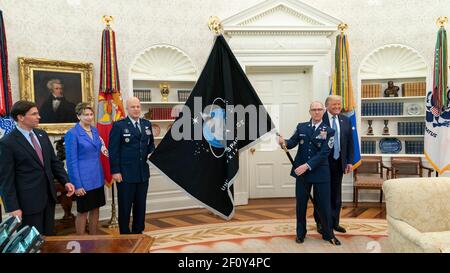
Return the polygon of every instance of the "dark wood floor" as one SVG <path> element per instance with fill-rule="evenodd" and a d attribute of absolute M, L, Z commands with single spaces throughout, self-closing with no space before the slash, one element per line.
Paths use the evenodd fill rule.
<path fill-rule="evenodd" d="M 242 221 L 248 221 L 278 219 L 295 219 L 295 198 L 277 198 L 275 199 L 259 199 L 249 200 L 249 205 L 237 206 L 235 214 L 231 222 Z M 153 213 L 146 214 L 146 231 L 205 224 L 218 223 L 222 223 L 226 221 L 221 218 L 214 215 L 205 209 L 187 209 L 167 212 Z M 386 213 L 385 204 L 373 203 L 359 203 L 357 207 L 352 203 L 344 203 L 341 214 L 341 218 L 386 219 Z M 56 230 L 57 235 L 67 235 L 76 233 L 73 223 L 62 223 L 58 220 Z M 109 221 L 101 221 L 98 234 L 118 234 L 118 229 L 109 229 L 106 227 Z M 307 212 L 308 217 L 312 217 L 313 211 L 311 204 Z"/>

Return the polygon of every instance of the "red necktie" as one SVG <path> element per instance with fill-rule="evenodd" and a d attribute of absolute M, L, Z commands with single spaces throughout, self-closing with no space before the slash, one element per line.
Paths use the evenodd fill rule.
<path fill-rule="evenodd" d="M 43 165 L 44 165 L 43 156 L 41 148 L 38 143 L 35 137 L 34 138 L 34 134 L 30 132 L 30 135 L 31 141 L 33 145 L 34 149 L 36 152 L 42 164 Z"/>

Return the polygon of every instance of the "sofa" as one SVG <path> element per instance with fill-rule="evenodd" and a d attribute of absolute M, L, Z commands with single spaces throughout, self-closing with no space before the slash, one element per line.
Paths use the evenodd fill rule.
<path fill-rule="evenodd" d="M 393 179 L 385 181 L 382 187 L 385 194 L 389 239 L 392 249 L 396 252 L 402 252 L 435 253 L 450 252 L 450 177 L 436 177 L 434 178 L 409 178 Z"/>

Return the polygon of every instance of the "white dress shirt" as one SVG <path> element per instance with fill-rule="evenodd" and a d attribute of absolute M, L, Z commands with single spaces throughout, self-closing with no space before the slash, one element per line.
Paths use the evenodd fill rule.
<path fill-rule="evenodd" d="M 339 117 L 340 116 L 336 115 L 336 122 L 337 128 L 333 128 L 333 120 L 333 115 L 327 111 L 328 116 L 331 128 L 332 128 L 335 130 L 335 135 L 338 134 L 339 134 L 340 137 L 340 128 Z"/>

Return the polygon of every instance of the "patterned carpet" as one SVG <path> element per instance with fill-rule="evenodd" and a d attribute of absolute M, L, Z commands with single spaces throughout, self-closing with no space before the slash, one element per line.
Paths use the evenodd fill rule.
<path fill-rule="evenodd" d="M 197 225 L 146 232 L 150 236 L 155 237 L 155 241 L 151 248 L 150 252 L 218 253 L 244 253 L 248 252 L 255 253 L 286 253 L 291 252 L 318 253 L 368 253 L 391 252 L 387 236 L 387 220 L 369 219 L 349 219 L 341 219 L 341 225 L 347 229 L 347 234 L 335 233 L 343 245 L 335 247 L 322 239 L 315 229 L 315 224 L 310 219 L 308 225 L 308 233 L 304 243 L 300 244 L 295 243 L 295 219 L 280 219 L 276 220 L 232 222 L 215 224 Z"/>

